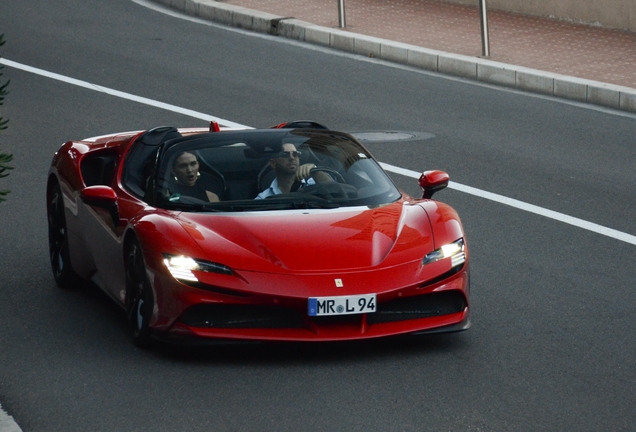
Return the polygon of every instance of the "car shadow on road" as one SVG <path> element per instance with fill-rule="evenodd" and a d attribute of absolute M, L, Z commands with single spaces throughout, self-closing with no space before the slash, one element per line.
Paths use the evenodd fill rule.
<path fill-rule="evenodd" d="M 342 341 L 336 342 L 283 342 L 238 343 L 200 346 L 184 346 L 164 343 L 156 344 L 152 349 L 157 355 L 166 357 L 174 361 L 188 363 L 241 364 L 245 365 L 288 364 L 334 363 L 339 364 L 388 358 L 430 355 L 440 352 L 446 353 L 463 349 L 470 341 L 469 333 L 452 333 L 411 336 L 413 335 L 395 336 L 369 340 Z"/>

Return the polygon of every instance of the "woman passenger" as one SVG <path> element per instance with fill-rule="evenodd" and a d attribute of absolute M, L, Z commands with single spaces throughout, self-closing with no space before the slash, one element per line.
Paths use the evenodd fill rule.
<path fill-rule="evenodd" d="M 172 172 L 175 182 L 171 182 L 169 193 L 172 195 L 178 194 L 196 198 L 203 201 L 214 202 L 220 201 L 219 195 L 223 192 L 218 190 L 214 192 L 208 189 L 218 189 L 199 172 L 199 163 L 195 154 L 188 152 L 182 152 L 176 159 L 173 165 Z"/>

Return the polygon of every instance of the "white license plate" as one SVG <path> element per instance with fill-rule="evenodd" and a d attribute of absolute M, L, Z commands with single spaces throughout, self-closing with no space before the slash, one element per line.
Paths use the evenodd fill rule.
<path fill-rule="evenodd" d="M 344 315 L 351 314 L 372 313 L 376 311 L 376 294 L 367 294 L 363 295 L 342 296 L 326 297 L 317 297 L 308 299 L 308 312 L 309 316 Z"/>

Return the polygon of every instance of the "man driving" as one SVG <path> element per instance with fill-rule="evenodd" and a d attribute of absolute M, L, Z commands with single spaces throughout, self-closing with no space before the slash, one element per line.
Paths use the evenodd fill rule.
<path fill-rule="evenodd" d="M 295 144 L 287 143 L 282 145 L 281 151 L 269 160 L 269 165 L 276 175 L 270 186 L 258 195 L 255 199 L 263 199 L 270 196 L 292 192 L 300 188 L 323 182 L 332 181 L 331 177 L 327 174 L 323 172 L 311 172 L 317 165 L 310 163 L 300 165 L 300 151 L 296 150 Z"/>

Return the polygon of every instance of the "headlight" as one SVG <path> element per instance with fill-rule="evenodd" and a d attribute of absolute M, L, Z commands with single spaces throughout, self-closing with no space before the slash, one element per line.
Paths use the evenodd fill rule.
<path fill-rule="evenodd" d="M 180 255 L 172 255 L 164 254 L 164 263 L 174 278 L 178 280 L 187 281 L 198 282 L 198 280 L 192 271 L 197 271 L 210 272 L 224 274 L 232 274 L 232 270 L 228 267 L 224 265 Z"/>
<path fill-rule="evenodd" d="M 464 263 L 466 259 L 464 242 L 463 237 L 454 242 L 444 245 L 440 248 L 426 255 L 423 260 L 424 265 L 431 263 L 450 257 L 451 259 L 451 268 Z"/>

